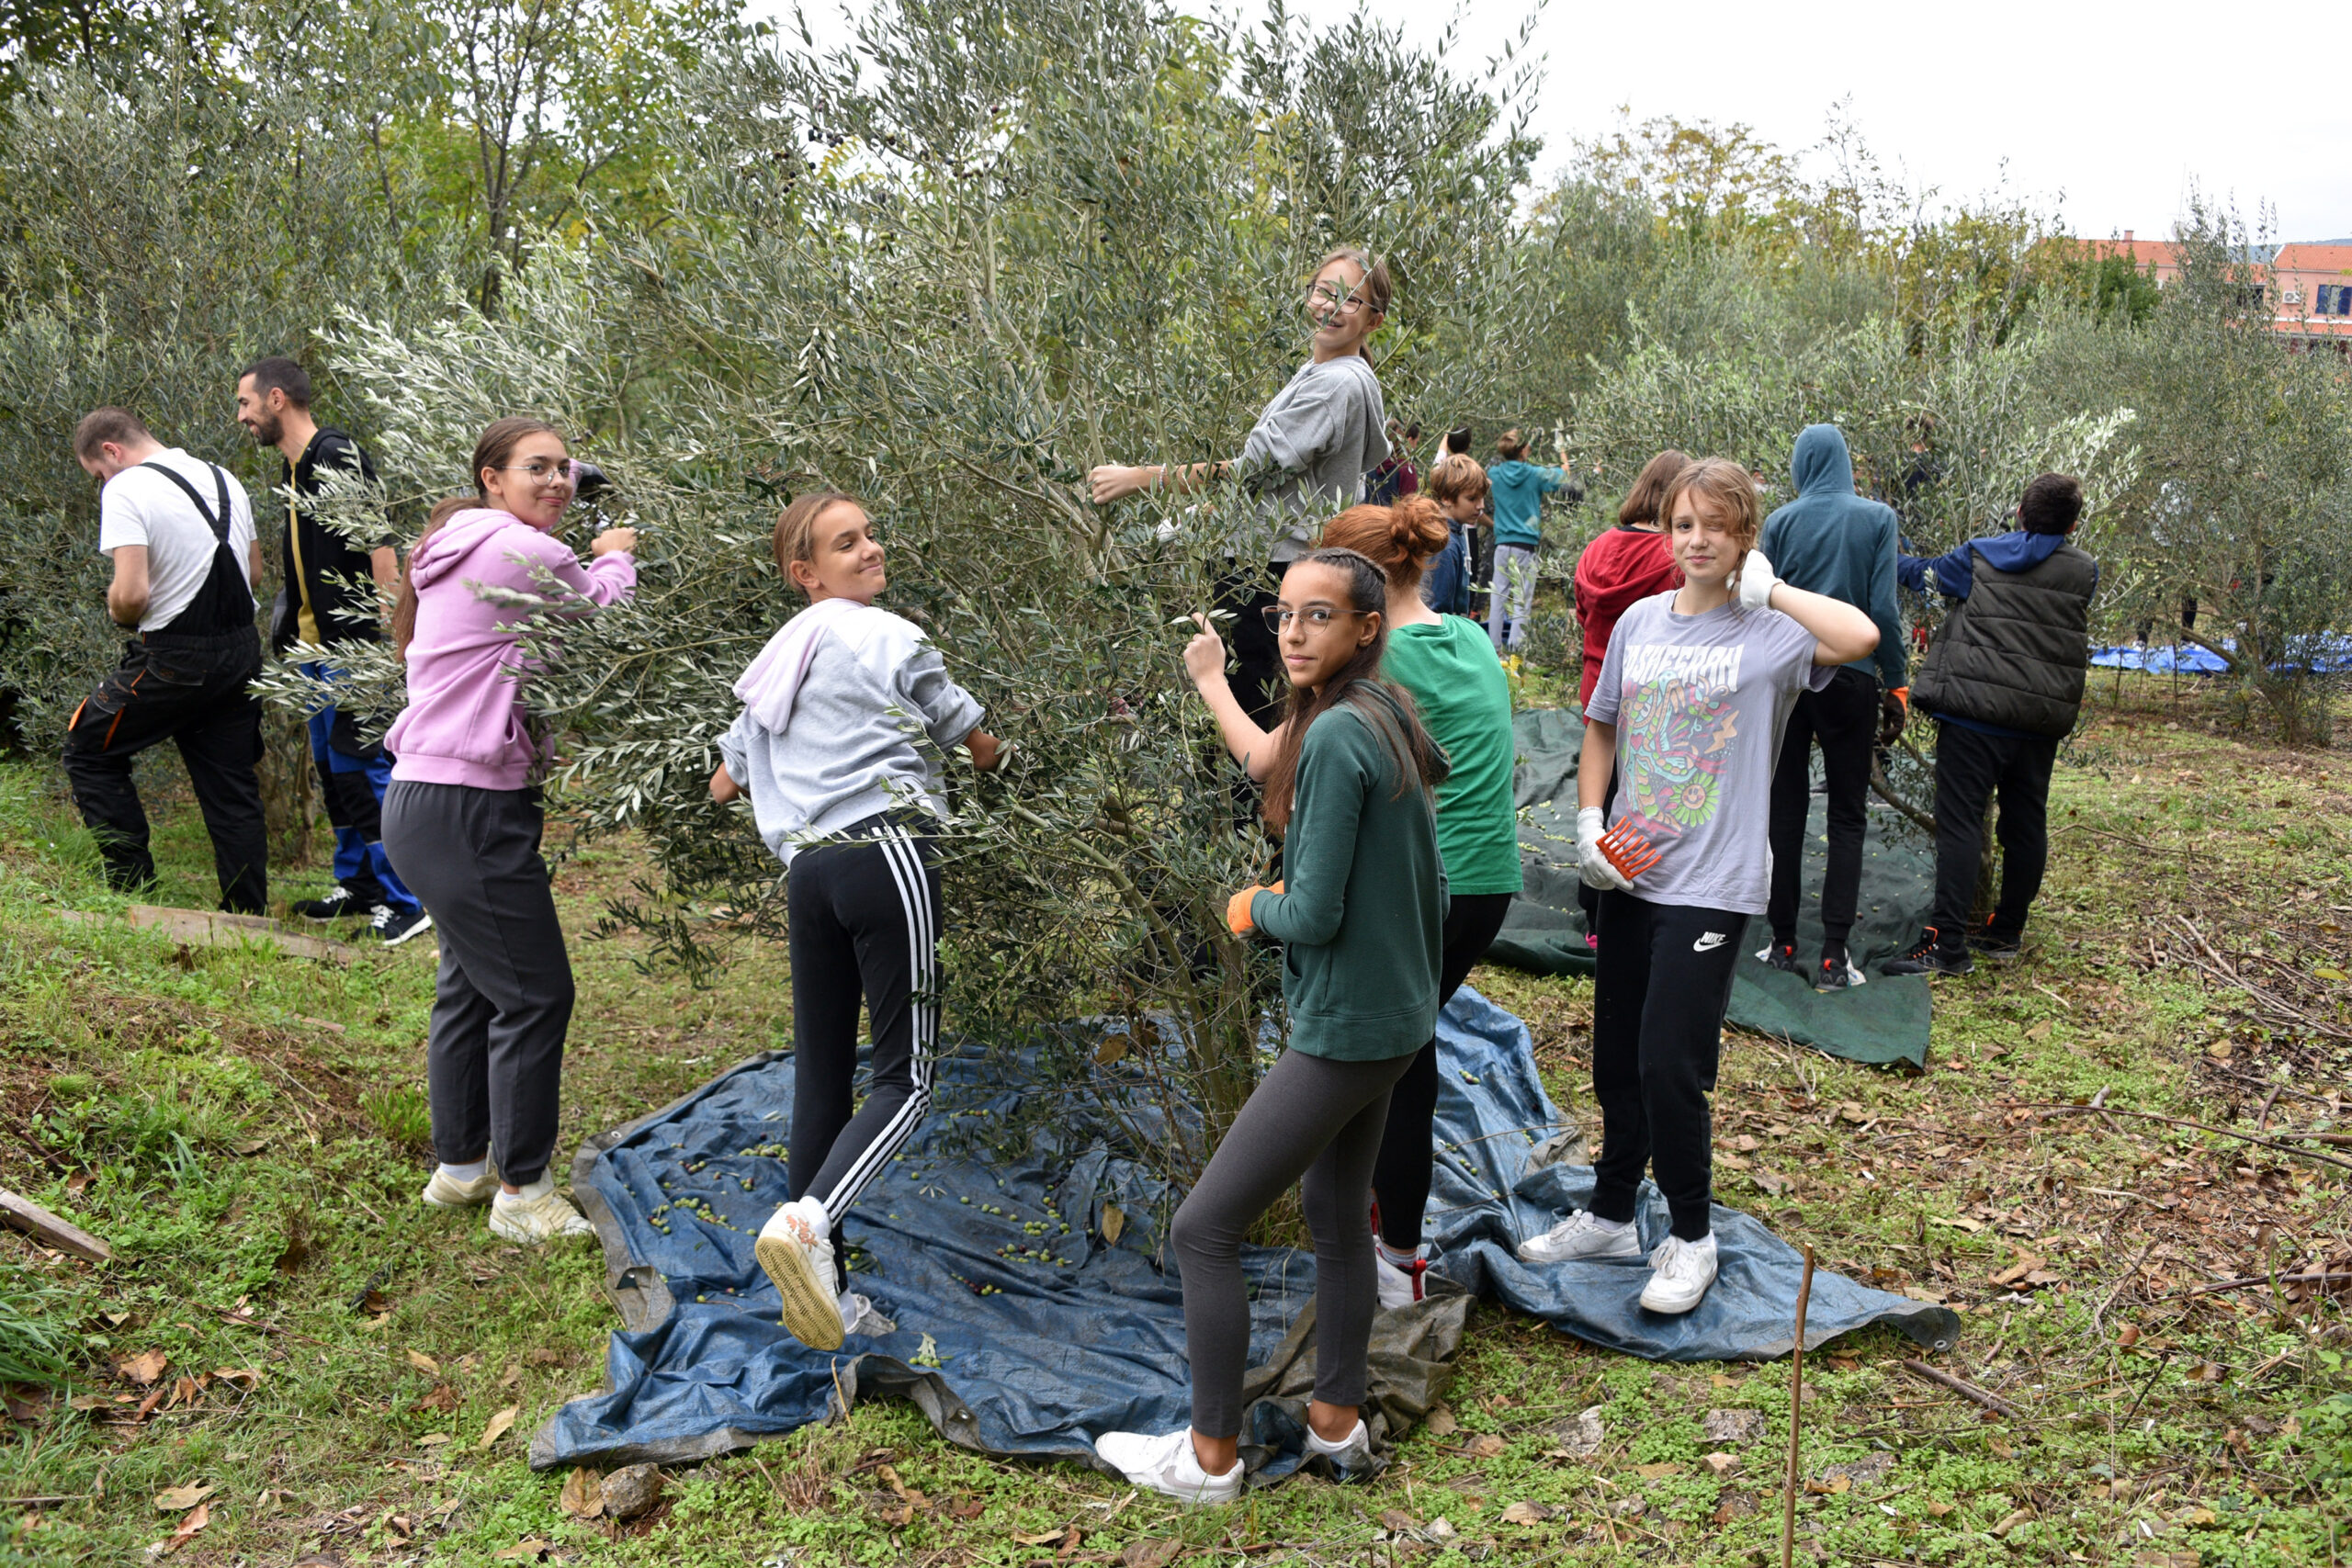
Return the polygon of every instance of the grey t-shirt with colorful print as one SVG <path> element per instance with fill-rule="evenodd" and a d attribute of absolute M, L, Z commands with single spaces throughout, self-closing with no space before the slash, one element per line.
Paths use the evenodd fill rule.
<path fill-rule="evenodd" d="M 1700 616 L 1678 615 L 1671 592 L 1636 602 L 1617 623 L 1585 716 L 1616 727 L 1619 780 L 1611 822 L 1639 831 L 1661 855 L 1657 864 L 1635 878 L 1633 893 L 1649 902 L 1760 915 L 1766 908 L 1772 870 L 1768 836 L 1770 784 L 1788 716 L 1801 690 L 1826 688 L 1837 666 L 1813 664 L 1816 637 L 1777 609 L 1744 609 L 1736 600 Z"/>

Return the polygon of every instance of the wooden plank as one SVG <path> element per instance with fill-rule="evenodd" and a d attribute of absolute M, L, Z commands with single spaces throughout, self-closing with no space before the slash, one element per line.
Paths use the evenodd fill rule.
<path fill-rule="evenodd" d="M 347 945 L 285 930 L 278 922 L 263 917 L 136 904 L 124 912 L 129 924 L 138 929 L 157 931 L 178 941 L 195 945 L 233 947 L 258 941 L 272 943 L 289 955 L 349 966 L 356 953 Z M 89 923 L 106 919 L 100 915 L 81 911 L 58 911 L 60 918 L 73 923 Z"/>
<path fill-rule="evenodd" d="M 51 1246 L 95 1262 L 108 1262 L 112 1255 L 107 1244 L 14 1192 L 0 1188 L 0 1222 L 29 1234 Z"/>

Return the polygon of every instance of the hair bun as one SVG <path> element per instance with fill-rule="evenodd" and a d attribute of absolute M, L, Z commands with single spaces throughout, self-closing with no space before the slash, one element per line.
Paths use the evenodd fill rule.
<path fill-rule="evenodd" d="M 1418 492 L 1400 498 L 1390 505 L 1390 537 L 1399 554 L 1421 564 L 1443 549 L 1449 538 L 1449 529 L 1438 503 L 1430 497 Z"/>

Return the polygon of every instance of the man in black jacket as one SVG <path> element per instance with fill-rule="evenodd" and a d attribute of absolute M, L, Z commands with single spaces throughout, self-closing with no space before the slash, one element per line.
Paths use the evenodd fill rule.
<path fill-rule="evenodd" d="M 367 454 L 344 432 L 317 424 L 311 414 L 311 381 L 305 369 L 289 357 L 259 359 L 240 376 L 236 391 L 237 417 L 259 445 L 277 446 L 285 458 L 284 599 L 271 627 L 272 651 L 281 655 L 297 643 L 322 649 L 380 639 L 375 591 L 397 585 L 397 554 L 389 543 L 356 544 L 344 521 L 355 515 L 351 504 L 335 505 L 334 494 L 373 491 L 376 473 Z M 331 705 L 309 720 L 312 754 L 328 817 L 335 833 L 334 886 L 324 897 L 297 902 L 294 911 L 314 921 L 365 918 L 386 945 L 396 944 L 431 927 L 430 918 L 391 869 L 380 843 L 380 803 L 390 779 L 391 760 L 379 742 L 365 740 L 356 715 Z M 321 660 L 298 666 L 314 678 L 334 680 L 337 667 Z M 377 514 L 370 498 L 358 501 L 360 514 Z"/>
<path fill-rule="evenodd" d="M 1913 705 L 1940 721 L 1937 752 L 1937 885 L 1932 921 L 1912 949 L 1883 965 L 1884 974 L 1967 975 L 1974 966 L 1971 949 L 1998 962 L 2018 957 L 2030 903 L 2039 891 L 2047 859 L 2047 799 L 2057 746 L 2077 722 L 2088 662 L 2088 608 L 2099 574 L 2096 559 L 2066 541 L 2085 504 L 2079 483 L 2069 476 L 2045 472 L 2028 483 L 2018 512 L 2019 529 L 1972 540 L 1940 558 L 1900 558 L 1897 579 L 1906 587 L 1955 599 L 1912 683 Z M 2003 866 L 1998 900 L 1985 926 L 1969 932 L 1965 921 L 1977 881 L 1986 806 L 1996 791 Z"/>

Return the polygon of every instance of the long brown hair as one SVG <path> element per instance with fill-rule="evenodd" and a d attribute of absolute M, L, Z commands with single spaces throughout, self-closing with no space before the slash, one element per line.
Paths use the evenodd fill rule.
<path fill-rule="evenodd" d="M 1687 454 L 1678 449 L 1668 449 L 1654 456 L 1645 465 L 1620 505 L 1617 516 L 1618 526 L 1634 528 L 1652 522 L 1663 525 L 1668 517 L 1662 502 L 1670 481 L 1692 462 Z"/>
<path fill-rule="evenodd" d="M 1287 828 L 1295 802 L 1297 769 L 1307 731 L 1317 718 L 1343 702 L 1352 707 L 1389 756 L 1396 775 L 1396 796 L 1414 786 L 1430 792 L 1448 776 L 1451 762 L 1419 721 L 1410 696 L 1378 674 L 1387 640 L 1385 573 L 1370 557 L 1352 549 L 1324 547 L 1295 558 L 1290 565 L 1316 564 L 1337 568 L 1349 582 L 1349 607 L 1359 614 L 1384 615 L 1377 633 L 1326 681 L 1319 694 L 1305 687 L 1292 686 L 1264 787 L 1264 817 L 1277 833 Z"/>
<path fill-rule="evenodd" d="M 1451 533 L 1435 500 L 1415 493 L 1387 505 L 1362 504 L 1347 509 L 1325 525 L 1322 542 L 1327 548 L 1350 550 L 1365 556 L 1384 571 L 1389 590 L 1405 592 L 1418 586 L 1429 562 L 1446 547 Z"/>
<path fill-rule="evenodd" d="M 773 552 L 778 572 L 787 587 L 798 587 L 788 570 L 795 561 L 813 561 L 816 528 L 824 513 L 839 503 L 863 507 L 854 495 L 836 490 L 820 490 L 796 496 L 783 510 L 774 531 Z"/>
<path fill-rule="evenodd" d="M 481 476 L 487 469 L 503 468 L 522 440 L 538 434 L 560 435 L 560 432 L 546 422 L 524 416 L 512 416 L 495 421 L 483 431 L 474 450 L 470 472 L 475 488 L 474 495 L 446 498 L 433 508 L 424 530 L 411 546 L 402 563 L 394 607 L 390 618 L 396 651 L 403 662 L 414 634 L 419 604 L 413 581 L 413 562 L 418 552 L 458 513 L 484 504 L 487 498 Z"/>

